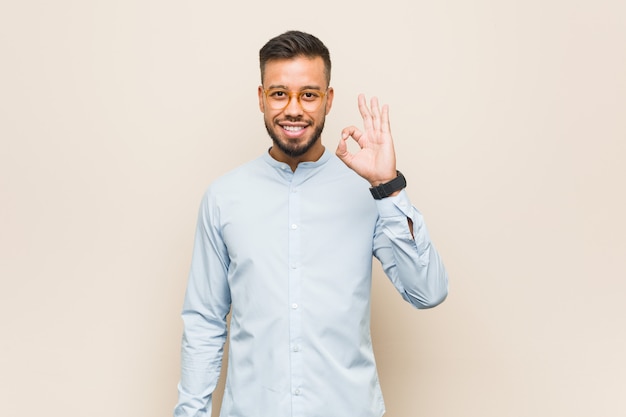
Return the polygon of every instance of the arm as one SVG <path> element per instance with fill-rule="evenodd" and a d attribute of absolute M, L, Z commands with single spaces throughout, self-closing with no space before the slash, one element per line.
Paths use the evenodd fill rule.
<path fill-rule="evenodd" d="M 404 299 L 417 308 L 423 309 L 434 307 L 444 301 L 448 293 L 448 276 L 441 259 L 430 239 L 423 217 L 417 209 L 412 206 L 404 189 L 396 197 L 390 197 L 377 201 L 379 215 L 374 238 L 374 254 L 381 263 L 386 274 Z M 412 229 L 407 226 L 407 217 L 412 225 Z"/>
<path fill-rule="evenodd" d="M 179 396 L 174 412 L 174 417 L 207 417 L 211 416 L 212 394 L 217 384 L 220 373 L 224 345 L 227 333 L 226 317 L 230 309 L 230 294 L 227 281 L 227 274 L 229 262 L 227 250 L 215 225 L 218 215 L 208 192 L 203 199 L 198 218 L 191 266 L 182 314 L 184 330 L 181 353 L 181 378 L 178 386 Z"/>
<path fill-rule="evenodd" d="M 438 254 L 431 242 L 421 214 L 411 205 L 405 191 L 401 190 L 394 193 L 389 197 L 377 201 L 379 215 L 374 240 L 374 254 L 381 262 L 386 273 L 406 301 L 419 308 L 434 307 L 446 298 L 448 290 L 448 277 Z M 380 108 L 377 98 L 373 97 L 369 108 L 364 96 L 360 95 L 358 99 L 359 110 L 364 122 L 364 132 L 353 126 L 343 129 L 336 154 L 346 165 L 368 181 L 374 187 L 390 181 L 396 177 L 396 160 L 389 120 L 389 110 L 387 104 Z M 355 154 L 348 152 L 346 140 L 351 136 L 361 148 Z"/>

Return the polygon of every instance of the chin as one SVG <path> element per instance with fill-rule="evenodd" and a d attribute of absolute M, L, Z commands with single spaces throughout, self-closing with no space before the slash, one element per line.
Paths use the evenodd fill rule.
<path fill-rule="evenodd" d="M 290 157 L 300 157 L 309 151 L 320 139 L 324 125 L 322 124 L 316 127 L 313 125 L 309 125 L 309 128 L 313 128 L 313 131 L 309 137 L 305 137 L 294 139 L 287 138 L 282 136 L 282 128 L 279 130 L 272 129 L 266 120 L 265 127 L 274 144 L 279 150 Z"/>
<path fill-rule="evenodd" d="M 315 141 L 311 142 L 313 143 L 307 142 L 294 146 L 287 142 L 274 140 L 274 143 L 278 149 L 280 149 L 282 152 L 291 157 L 298 157 L 303 155 L 311 149 L 315 143 Z"/>

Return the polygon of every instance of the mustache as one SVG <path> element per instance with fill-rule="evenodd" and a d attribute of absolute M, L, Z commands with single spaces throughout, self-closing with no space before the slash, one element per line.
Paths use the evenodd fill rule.
<path fill-rule="evenodd" d="M 276 124 L 277 123 L 284 122 L 306 122 L 309 124 L 313 123 L 310 119 L 306 119 L 302 116 L 294 117 L 287 116 L 280 119 L 275 119 Z"/>

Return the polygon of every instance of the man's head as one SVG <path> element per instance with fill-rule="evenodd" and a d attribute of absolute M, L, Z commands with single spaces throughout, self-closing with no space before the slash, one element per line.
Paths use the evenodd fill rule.
<path fill-rule="evenodd" d="M 269 152 L 276 159 L 294 166 L 299 162 L 318 160 L 324 149 L 321 143 L 321 136 L 326 116 L 330 111 L 334 95 L 333 89 L 329 86 L 330 74 L 330 58 L 328 50 L 320 40 L 313 36 L 302 32 L 290 31 L 271 39 L 260 51 L 261 76 L 262 84 L 258 89 L 259 106 L 264 115 L 264 120 L 267 131 L 275 144 Z"/>

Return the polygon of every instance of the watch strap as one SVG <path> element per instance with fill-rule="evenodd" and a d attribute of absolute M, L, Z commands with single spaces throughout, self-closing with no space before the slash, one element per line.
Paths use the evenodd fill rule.
<path fill-rule="evenodd" d="M 404 175 L 399 171 L 397 171 L 397 177 L 390 181 L 386 183 L 381 184 L 375 187 L 371 187 L 370 191 L 374 199 L 380 200 L 389 196 L 395 192 L 401 190 L 406 187 L 407 184 Z"/>

